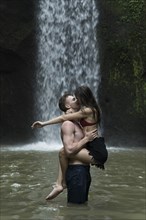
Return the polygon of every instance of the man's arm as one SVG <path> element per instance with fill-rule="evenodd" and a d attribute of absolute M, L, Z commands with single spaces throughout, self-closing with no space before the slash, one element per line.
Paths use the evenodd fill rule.
<path fill-rule="evenodd" d="M 64 146 L 65 152 L 67 155 L 71 152 L 72 152 L 74 145 L 73 146 L 74 142 L 75 126 L 73 122 L 69 121 L 67 121 L 63 123 L 61 127 L 61 133 L 62 141 Z"/>
<path fill-rule="evenodd" d="M 66 153 L 68 157 L 76 154 L 83 148 L 84 148 L 86 143 L 91 141 L 97 137 L 97 131 L 96 129 L 93 131 L 86 133 L 84 137 L 79 141 L 76 144 L 74 141 L 74 137 L 75 127 L 73 123 L 69 121 L 65 122 L 64 122 L 62 126 L 62 137 L 63 143 L 65 150 Z"/>

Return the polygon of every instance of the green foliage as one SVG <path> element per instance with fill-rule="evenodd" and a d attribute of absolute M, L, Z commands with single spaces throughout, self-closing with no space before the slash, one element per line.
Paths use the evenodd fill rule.
<path fill-rule="evenodd" d="M 102 26 L 102 35 L 106 44 L 105 49 L 106 57 L 109 57 L 109 79 L 108 83 L 111 89 L 117 89 L 116 92 L 119 89 L 124 90 L 124 94 L 128 97 L 128 102 L 130 99 L 130 103 L 124 104 L 127 105 L 127 111 L 134 115 L 138 114 L 142 117 L 146 117 L 145 111 L 146 109 L 146 84 L 144 76 L 146 69 L 146 0 L 103 0 L 102 4 L 106 9 L 110 15 L 110 20 L 105 20 Z"/>
<path fill-rule="evenodd" d="M 143 70 L 142 67 L 141 59 L 140 55 L 139 58 L 137 53 L 137 58 L 136 56 L 134 60 L 133 58 L 133 70 L 134 76 L 133 83 L 134 89 L 133 89 L 135 92 L 135 98 L 133 103 L 135 111 L 139 113 L 143 116 L 145 116 L 145 112 L 143 107 L 146 106 L 146 83 L 143 79 L 141 75 Z"/>

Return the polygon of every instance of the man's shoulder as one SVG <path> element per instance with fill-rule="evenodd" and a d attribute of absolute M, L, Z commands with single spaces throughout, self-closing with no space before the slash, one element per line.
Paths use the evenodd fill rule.
<path fill-rule="evenodd" d="M 66 120 L 68 121 L 64 121 L 62 124 L 62 126 L 74 126 L 74 122 L 72 121 Z"/>
<path fill-rule="evenodd" d="M 65 121 L 64 123 L 63 121 L 61 128 L 62 132 L 72 131 L 75 130 L 75 126 L 73 122 L 71 121 Z"/>

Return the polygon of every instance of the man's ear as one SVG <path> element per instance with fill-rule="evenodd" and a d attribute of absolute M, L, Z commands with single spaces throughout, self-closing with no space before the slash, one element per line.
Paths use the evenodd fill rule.
<path fill-rule="evenodd" d="M 73 113 L 72 109 L 71 108 L 67 110 L 66 113 L 66 114 L 69 113 Z"/>
<path fill-rule="evenodd" d="M 64 106 L 68 109 L 70 109 L 70 106 L 71 105 L 67 104 Z"/>

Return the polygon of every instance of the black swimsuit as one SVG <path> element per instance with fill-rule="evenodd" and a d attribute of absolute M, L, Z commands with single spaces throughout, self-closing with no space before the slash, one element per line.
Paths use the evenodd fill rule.
<path fill-rule="evenodd" d="M 98 137 L 100 138 L 96 138 L 92 141 L 87 143 L 87 147 L 85 148 L 89 151 L 89 155 L 93 156 L 93 158 L 95 162 L 95 164 L 92 164 L 102 169 L 104 169 L 104 164 L 106 161 L 108 157 L 108 154 L 104 140 L 104 138 L 102 137 Z"/>
<path fill-rule="evenodd" d="M 103 137 L 100 137 L 96 138 L 92 141 L 87 143 L 86 149 L 89 151 L 89 155 L 91 155 L 93 157 L 95 164 L 94 163 L 92 164 L 102 169 L 104 169 L 104 164 L 106 161 L 108 157 L 108 153 L 106 147 L 105 142 Z M 90 123 L 88 122 L 83 119 L 82 120 L 81 118 L 80 123 L 82 127 L 94 125 L 97 123 L 93 122 L 95 123 Z"/>

